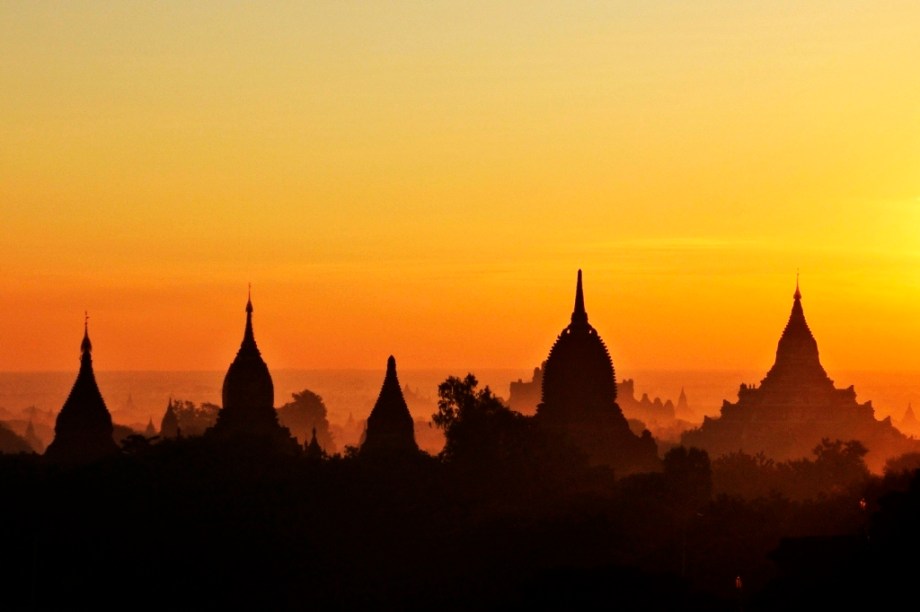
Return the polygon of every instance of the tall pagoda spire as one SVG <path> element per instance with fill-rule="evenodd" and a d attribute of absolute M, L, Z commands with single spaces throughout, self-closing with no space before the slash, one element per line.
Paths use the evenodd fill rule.
<path fill-rule="evenodd" d="M 113 426 L 111 416 L 102 397 L 95 379 L 92 363 L 92 345 L 88 332 L 88 313 L 84 321 L 84 335 L 81 345 L 80 367 L 77 378 L 69 395 L 56 419 L 55 430 L 55 437 L 44 453 L 50 460 L 63 463 L 85 463 L 118 453 L 118 448 L 113 439 Z"/>
<path fill-rule="evenodd" d="M 257 347 L 253 332 L 252 319 L 253 310 L 250 291 L 245 309 L 246 323 L 242 342 L 235 358 L 226 372 L 222 390 L 222 408 L 218 413 L 216 423 L 208 432 L 211 436 L 238 437 L 269 440 L 278 450 L 288 452 L 299 452 L 300 448 L 288 429 L 280 425 L 274 405 L 274 387 L 270 372 Z"/>
<path fill-rule="evenodd" d="M 85 312 L 84 325 L 84 337 L 81 343 L 81 361 L 84 359 L 91 359 L 92 344 L 88 334 L 88 312 Z"/>
<path fill-rule="evenodd" d="M 255 418 L 269 423 L 278 424 L 274 408 L 274 391 L 272 377 L 257 347 L 253 331 L 252 318 L 253 308 L 250 295 L 248 295 L 245 309 L 246 319 L 243 339 L 239 349 L 225 376 L 222 393 L 223 407 L 218 417 L 218 425 L 228 418 L 235 422 L 237 416 L 245 421 Z"/>
<path fill-rule="evenodd" d="M 807 381 L 832 384 L 820 362 L 817 343 L 806 321 L 803 308 L 799 279 L 797 273 L 796 288 L 793 297 L 793 303 L 789 318 L 778 343 L 775 362 L 762 384 L 781 384 L 800 383 Z"/>
<path fill-rule="evenodd" d="M 246 350 L 253 351 L 253 349 L 258 356 L 259 352 L 254 337 L 252 322 L 252 318 L 253 308 L 251 298 L 251 283 L 248 290 L 247 302 L 245 310 L 246 314 L 246 321 L 243 340 L 241 346 L 240 351 Z"/>
<path fill-rule="evenodd" d="M 582 280 L 582 270 L 579 268 L 577 275 L 577 282 L 574 309 L 571 318 L 572 324 L 588 324 L 588 316 L 585 307 Z"/>

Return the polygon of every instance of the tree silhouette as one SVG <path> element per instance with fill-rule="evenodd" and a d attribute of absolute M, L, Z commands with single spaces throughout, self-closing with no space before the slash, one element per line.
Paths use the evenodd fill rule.
<path fill-rule="evenodd" d="M 290 430 L 293 435 L 305 446 L 309 444 L 315 428 L 316 439 L 326 454 L 333 454 L 337 451 L 327 416 L 327 409 L 321 396 L 308 389 L 305 389 L 298 393 L 292 393 L 292 401 L 285 404 L 278 409 L 279 422 Z"/>

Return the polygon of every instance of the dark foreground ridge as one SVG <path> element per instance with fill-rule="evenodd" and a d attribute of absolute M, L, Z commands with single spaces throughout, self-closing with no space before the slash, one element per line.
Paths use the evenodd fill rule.
<path fill-rule="evenodd" d="M 392 355 L 361 446 L 332 453 L 322 399 L 306 390 L 276 410 L 271 375 L 255 343 L 250 299 L 242 344 L 224 379 L 222 407 L 170 400 L 158 435 L 131 434 L 115 444 L 112 422 L 93 375 L 89 335 L 85 329 L 78 380 L 59 414 L 54 441 L 45 454 L 0 454 L 0 534 L 6 560 L 3 609 L 190 609 L 455 610 L 512 609 L 725 610 L 884 609 L 912 594 L 920 536 L 920 453 L 907 453 L 888 462 L 884 477 L 871 475 L 865 461 L 868 450 L 858 439 L 820 439 L 809 458 L 781 461 L 740 451 L 712 459 L 707 450 L 689 444 L 672 448 L 660 457 L 651 434 L 633 435 L 617 403 L 613 364 L 605 345 L 588 320 L 580 271 L 571 323 L 561 332 L 544 365 L 542 400 L 534 417 L 518 414 L 471 374 L 441 382 L 432 425 L 443 430 L 445 446 L 436 457 L 419 451 Z M 780 341 L 775 364 L 753 397 L 782 398 L 813 389 L 808 397 L 853 399 L 833 386 L 822 367 L 796 291 L 791 318 Z M 766 414 L 821 414 L 825 404 L 796 401 Z M 280 421 L 279 413 L 299 429 L 300 443 Z"/>

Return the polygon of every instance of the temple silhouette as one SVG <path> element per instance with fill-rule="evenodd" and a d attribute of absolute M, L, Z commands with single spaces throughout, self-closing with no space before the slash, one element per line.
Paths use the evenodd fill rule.
<path fill-rule="evenodd" d="M 570 324 L 560 333 L 551 349 L 543 369 L 542 398 L 536 412 L 536 421 L 551 432 L 567 438 L 585 453 L 591 463 L 611 466 L 620 474 L 659 469 L 660 465 L 656 443 L 647 429 L 639 436 L 634 434 L 616 401 L 617 395 L 614 367 L 606 346 L 595 329 L 589 324 L 584 299 L 581 270 L 578 270 L 575 303 Z"/>
<path fill-rule="evenodd" d="M 222 408 L 218 413 L 216 423 L 204 434 L 210 437 L 239 442 L 256 441 L 267 443 L 279 450 L 287 452 L 299 452 L 301 448 L 288 429 L 280 425 L 274 405 L 274 388 L 272 378 L 256 344 L 252 323 L 253 308 L 250 296 L 246 305 L 246 322 L 242 343 L 225 376 L 222 389 Z"/>
<path fill-rule="evenodd" d="M 741 384 L 736 402 L 723 401 L 719 418 L 705 417 L 701 426 L 682 434 L 682 444 L 705 449 L 714 457 L 737 451 L 753 454 L 760 452 L 778 461 L 808 457 L 823 438 L 860 441 L 869 449 L 865 460 L 871 469 L 880 470 L 887 458 L 918 450 L 918 443 L 908 438 L 892 425 L 890 417 L 880 421 L 875 419 L 872 401 L 858 403 L 853 386 L 843 389 L 836 388 L 821 364 L 817 343 L 806 321 L 802 305 L 802 295 L 797 280 L 791 313 L 778 343 L 775 362 L 759 386 Z"/>
<path fill-rule="evenodd" d="M 163 438 L 176 438 L 180 436 L 180 430 L 178 418 L 173 404 L 172 397 L 170 399 L 161 421 L 160 432 L 160 436 Z"/>
<path fill-rule="evenodd" d="M 536 408 L 540 402 L 542 393 L 543 370 L 545 367 L 545 360 L 540 367 L 535 367 L 530 381 L 525 381 L 519 377 L 517 381 L 510 381 L 510 390 L 508 403 L 510 408 L 522 414 L 528 415 L 532 415 L 536 412 Z"/>
<path fill-rule="evenodd" d="M 410 413 L 397 376 L 395 359 L 391 354 L 387 361 L 387 368 L 383 383 L 377 400 L 368 418 L 365 432 L 360 450 L 362 456 L 414 455 L 419 452 L 414 432 L 414 421 Z"/>
<path fill-rule="evenodd" d="M 56 419 L 54 439 L 45 451 L 44 456 L 49 462 L 60 464 L 84 464 L 118 454 L 119 450 L 113 436 L 114 429 L 112 419 L 103 399 L 94 376 L 92 361 L 92 344 L 88 336 L 88 319 L 84 327 L 84 335 L 81 345 L 80 369 L 70 393 Z"/>

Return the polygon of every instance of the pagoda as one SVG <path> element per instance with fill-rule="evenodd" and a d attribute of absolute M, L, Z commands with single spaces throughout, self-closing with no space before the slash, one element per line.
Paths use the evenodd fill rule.
<path fill-rule="evenodd" d="M 377 400 L 368 418 L 364 438 L 360 450 L 362 456 L 372 455 L 377 456 L 402 454 L 409 455 L 418 453 L 418 447 L 414 433 L 414 422 L 407 405 L 397 376 L 395 359 L 391 354 L 387 361 L 387 368 L 384 380 Z"/>
<path fill-rule="evenodd" d="M 161 421 L 160 432 L 160 436 L 163 438 L 177 438 L 181 435 L 178 418 L 174 406 L 172 398 L 170 397 L 167 408 Z"/>
<path fill-rule="evenodd" d="M 121 451 L 113 439 L 113 422 L 95 380 L 92 363 L 92 346 L 88 333 L 88 317 L 86 318 L 81 349 L 80 368 L 75 382 L 56 420 L 54 438 L 45 451 L 44 456 L 51 462 L 61 464 L 86 464 L 116 455 Z"/>
<path fill-rule="evenodd" d="M 802 295 L 797 280 L 790 316 L 779 340 L 774 363 L 759 386 L 741 384 L 736 402 L 723 401 L 720 417 L 715 418 L 705 417 L 701 427 L 683 433 L 682 444 L 706 449 L 713 458 L 736 451 L 754 454 L 761 452 L 776 460 L 811 458 L 812 452 L 822 439 L 859 440 L 869 451 L 865 459 L 871 470 L 880 470 L 887 458 L 917 450 L 917 446 L 892 425 L 890 417 L 880 421 L 875 419 L 872 401 L 858 403 L 853 385 L 843 389 L 837 389 L 821 364 L 817 343 L 806 321 L 802 305 Z"/>
<path fill-rule="evenodd" d="M 567 438 L 584 452 L 591 463 L 613 467 L 618 475 L 660 468 L 656 443 L 647 429 L 639 437 L 631 431 L 627 420 L 617 402 L 617 388 L 613 364 L 605 344 L 594 327 L 589 324 L 584 299 L 581 270 L 578 270 L 574 309 L 570 323 L 558 336 L 543 367 L 541 403 L 537 406 L 536 420 L 550 431 Z"/>
<path fill-rule="evenodd" d="M 266 442 L 280 450 L 299 452 L 300 446 L 287 428 L 280 426 L 274 404 L 274 390 L 272 378 L 256 344 L 253 331 L 252 318 L 253 308 L 250 295 L 246 307 L 246 321 L 242 343 L 224 378 L 222 393 L 222 408 L 218 413 L 215 425 L 205 432 L 212 438 L 231 439 L 238 441 L 258 441 Z"/>

